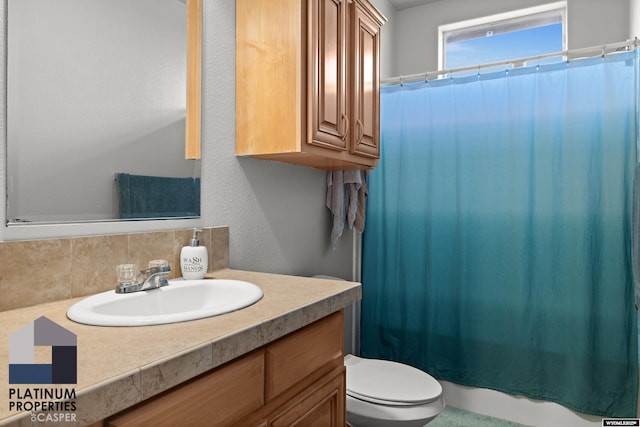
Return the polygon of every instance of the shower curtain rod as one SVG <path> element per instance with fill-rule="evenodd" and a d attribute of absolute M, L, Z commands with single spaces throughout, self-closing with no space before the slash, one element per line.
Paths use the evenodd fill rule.
<path fill-rule="evenodd" d="M 600 55 L 604 56 L 607 54 L 623 50 L 629 50 L 638 46 L 639 42 L 638 38 L 634 38 L 633 40 L 590 47 L 563 51 L 540 55 L 495 62 L 457 68 L 434 71 L 430 71 L 416 74 L 381 79 L 381 85 L 385 85 L 400 84 L 419 81 L 423 81 L 443 75 L 466 71 L 476 70 L 480 71 L 481 69 L 511 64 L 516 65 L 523 65 L 527 62 L 548 58 L 561 56 L 565 57 L 567 61 L 588 57 L 588 53 L 592 56 Z"/>

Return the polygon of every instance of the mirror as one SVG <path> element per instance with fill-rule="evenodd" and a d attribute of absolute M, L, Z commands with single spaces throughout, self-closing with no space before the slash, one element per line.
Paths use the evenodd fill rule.
<path fill-rule="evenodd" d="M 7 71 L 7 224 L 76 222 L 175 217 L 198 217 L 200 210 L 200 160 L 194 159 L 193 148 L 197 147 L 195 157 L 199 158 L 200 134 L 200 88 L 201 0 L 8 0 Z"/>

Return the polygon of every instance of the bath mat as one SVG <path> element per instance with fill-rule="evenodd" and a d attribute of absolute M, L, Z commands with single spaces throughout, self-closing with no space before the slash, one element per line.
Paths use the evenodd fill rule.
<path fill-rule="evenodd" d="M 428 424 L 424 427 L 526 427 L 524 425 L 496 418 L 467 411 L 451 407 L 447 407 L 444 411 Z"/>

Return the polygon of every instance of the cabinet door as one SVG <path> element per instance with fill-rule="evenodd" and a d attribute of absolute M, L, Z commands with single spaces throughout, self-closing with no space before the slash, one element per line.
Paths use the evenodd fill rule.
<path fill-rule="evenodd" d="M 138 406 L 109 418 L 104 425 L 108 427 L 134 427 L 215 426 L 229 425 L 262 407 L 264 403 L 264 350 L 259 350 L 174 388 Z"/>
<path fill-rule="evenodd" d="M 339 311 L 328 316 L 267 346 L 265 355 L 266 361 L 265 398 L 267 402 L 295 387 L 302 380 L 313 380 L 323 377 L 338 366 L 343 366 L 344 320 L 343 311 Z"/>
<path fill-rule="evenodd" d="M 380 123 L 379 68 L 380 34 L 380 24 L 374 20 L 366 4 L 357 1 L 353 4 L 351 25 L 352 31 L 352 61 L 351 69 L 353 81 L 351 97 L 352 133 L 352 140 L 350 146 L 351 153 L 368 157 L 379 158 Z"/>
<path fill-rule="evenodd" d="M 320 381 L 315 385 L 309 388 L 299 399 L 291 401 L 289 405 L 273 418 L 269 425 L 273 427 L 285 427 L 289 426 L 304 427 L 345 427 L 345 392 L 345 366 L 338 368 L 332 375 L 327 376 L 328 381 Z"/>
<path fill-rule="evenodd" d="M 346 59 L 346 30 L 347 14 L 346 0 L 313 0 L 310 4 L 308 30 L 308 89 L 309 97 L 307 104 L 311 135 L 307 138 L 309 144 L 337 150 L 346 151 L 349 120 L 347 116 Z"/>

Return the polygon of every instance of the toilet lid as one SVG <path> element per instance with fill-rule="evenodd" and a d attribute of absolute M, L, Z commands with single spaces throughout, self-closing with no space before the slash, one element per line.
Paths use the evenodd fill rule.
<path fill-rule="evenodd" d="M 429 403 L 439 398 L 442 393 L 442 387 L 435 379 L 423 371 L 407 365 L 391 361 L 361 358 L 351 355 L 345 356 L 347 394 L 358 399 L 374 403 L 380 403 L 388 405 L 417 405 Z"/>

